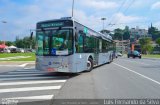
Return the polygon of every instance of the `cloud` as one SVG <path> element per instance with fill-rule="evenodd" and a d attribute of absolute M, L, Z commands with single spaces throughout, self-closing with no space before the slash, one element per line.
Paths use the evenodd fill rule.
<path fill-rule="evenodd" d="M 101 18 L 94 15 L 95 14 L 91 15 L 86 15 L 88 14 L 81 10 L 75 10 L 74 13 L 75 20 L 76 20 L 82 24 L 94 30 L 99 31 L 101 30 L 102 26 Z M 72 10 L 68 10 L 68 15 L 71 11 Z"/>
<path fill-rule="evenodd" d="M 111 9 L 119 7 L 117 6 L 119 5 L 115 2 L 108 1 L 104 0 L 105 1 L 99 0 L 84 0 L 86 1 L 83 0 L 81 1 L 82 5 L 93 8 L 94 9 L 100 10 L 105 9 Z"/>
<path fill-rule="evenodd" d="M 129 16 L 122 14 L 124 13 L 117 13 L 112 16 L 116 18 L 112 19 L 114 20 L 118 23 L 130 23 L 134 22 L 141 21 L 145 18 L 137 16 L 133 16 L 127 15 Z"/>
<path fill-rule="evenodd" d="M 112 16 L 113 18 L 110 24 L 114 24 L 112 25 L 114 26 L 110 25 L 107 27 L 112 30 L 116 28 L 123 28 L 127 25 L 132 26 L 130 27 L 134 27 L 137 25 L 135 23 L 139 24 L 138 23 L 138 22 L 142 22 L 147 19 L 145 18 L 147 17 L 135 16 L 129 15 L 125 15 L 122 13 L 117 13 Z"/>
<path fill-rule="evenodd" d="M 62 17 L 71 16 L 72 0 L 24 0 L 20 2 L 21 1 L 15 0 L 0 0 L 0 16 L 1 16 L 0 20 L 6 20 L 8 24 L 0 24 L 0 27 L 4 27 L 5 28 L 0 28 L 0 35 L 4 33 L 7 36 L 3 37 L 3 38 L 7 40 L 15 40 L 15 36 L 20 35 L 23 37 L 26 35 L 29 35 L 30 31 L 28 30 L 37 28 L 36 27 L 36 23 L 39 21 L 54 19 Z M 143 22 L 145 19 L 144 15 L 149 18 L 147 19 L 154 19 L 151 17 L 156 17 L 155 19 L 159 17 L 156 10 L 153 14 L 153 10 L 149 15 L 146 15 L 146 11 L 150 7 L 154 8 L 154 9 L 159 7 L 157 0 L 148 0 L 150 1 L 142 0 L 135 0 L 135 2 L 131 5 L 133 8 L 130 7 L 129 10 L 131 12 L 122 13 L 126 8 L 131 1 L 127 0 L 123 7 L 121 9 L 119 13 L 116 13 L 118 9 L 123 2 L 125 0 L 75 0 L 74 15 L 77 20 L 84 25 L 97 31 L 100 31 L 102 28 L 102 23 L 101 19 L 102 17 L 106 17 L 105 26 L 109 26 L 108 25 L 111 18 L 112 16 L 113 18 L 111 23 L 126 23 Z M 7 31 L 3 30 L 7 27 Z M 110 27 L 107 27 L 108 28 L 110 29 Z"/>
<path fill-rule="evenodd" d="M 5 28 L 8 27 L 6 32 L 3 31 L 1 27 L 0 29 L 0 35 L 3 35 L 3 39 L 0 39 L 1 40 L 8 40 L 8 36 L 9 38 L 9 40 L 15 40 L 16 35 L 17 36 L 20 36 L 21 38 L 25 36 L 30 34 L 30 29 L 34 29 L 36 28 L 36 24 L 38 21 L 47 20 L 58 18 L 64 16 L 65 14 L 56 10 L 55 7 L 58 6 L 58 4 L 55 6 L 53 4 L 53 2 L 51 3 L 52 0 L 44 0 L 49 2 L 43 2 L 43 0 L 40 4 L 39 0 L 37 0 L 31 4 L 25 5 L 27 4 L 20 5 L 14 2 L 12 2 L 8 0 L 7 4 L 3 7 L 1 11 L 6 11 L 4 12 L 0 12 L 2 17 L 1 20 L 5 20 L 7 21 L 7 25 L 6 23 Z M 0 26 L 5 26 L 2 24 L 0 24 Z M 6 35 L 4 37 L 3 33 L 4 34 Z M 55 1 L 54 3 L 56 3 Z M 53 5 L 54 7 L 53 9 Z M 10 37 L 11 36 L 13 37 Z"/>
<path fill-rule="evenodd" d="M 151 9 L 160 9 L 160 2 L 157 2 L 155 3 L 151 6 Z"/>

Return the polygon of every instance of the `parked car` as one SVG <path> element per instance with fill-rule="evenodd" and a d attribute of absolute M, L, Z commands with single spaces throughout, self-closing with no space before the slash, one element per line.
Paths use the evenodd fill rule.
<path fill-rule="evenodd" d="M 16 48 L 10 48 L 11 53 L 17 53 L 17 52 Z"/>
<path fill-rule="evenodd" d="M 117 56 L 120 57 L 123 55 L 119 52 L 117 52 Z"/>
<path fill-rule="evenodd" d="M 26 49 L 23 51 L 27 53 L 34 52 L 34 53 L 37 52 L 33 49 Z"/>
<path fill-rule="evenodd" d="M 0 53 L 3 53 L 4 51 L 1 47 L 0 49 Z"/>
<path fill-rule="evenodd" d="M 10 53 L 11 52 L 8 48 L 4 48 L 3 51 L 5 53 Z"/>
<path fill-rule="evenodd" d="M 141 55 L 140 52 L 139 52 L 135 50 L 133 51 L 128 51 L 128 55 L 127 53 L 128 58 L 133 57 L 131 58 L 136 58 L 137 57 L 141 59 Z"/>
<path fill-rule="evenodd" d="M 24 49 L 20 48 L 18 48 L 15 50 L 19 53 L 24 53 L 25 52 Z"/>

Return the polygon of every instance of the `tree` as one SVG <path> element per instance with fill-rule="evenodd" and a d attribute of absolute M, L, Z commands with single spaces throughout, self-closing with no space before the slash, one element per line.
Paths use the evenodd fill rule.
<path fill-rule="evenodd" d="M 20 39 L 16 38 L 15 45 L 19 48 L 24 48 L 24 43 L 22 39 Z"/>
<path fill-rule="evenodd" d="M 160 38 L 158 38 L 157 40 L 156 38 L 156 42 L 160 47 Z"/>
<path fill-rule="evenodd" d="M 15 45 L 15 43 L 11 41 L 7 41 L 4 43 L 8 46 Z"/>
<path fill-rule="evenodd" d="M 152 35 L 152 40 L 154 40 L 154 41 L 158 38 L 160 38 L 160 31 L 157 31 L 159 30 L 155 27 L 153 27 L 151 26 L 148 30 L 148 34 Z"/>
<path fill-rule="evenodd" d="M 139 40 L 140 45 L 142 49 L 142 53 L 146 54 L 150 53 L 153 49 L 153 48 L 151 44 L 151 38 L 143 38 Z"/>
<path fill-rule="evenodd" d="M 22 39 L 19 39 L 19 37 L 16 37 L 15 45 L 19 48 L 31 48 L 29 47 L 34 48 L 35 48 L 36 41 L 35 43 L 36 38 L 34 36 L 31 40 L 31 38 L 27 36 Z"/>
<path fill-rule="evenodd" d="M 127 26 L 124 27 L 126 28 L 122 31 L 124 31 L 123 36 L 123 40 L 129 40 L 130 38 L 129 27 Z"/>
<path fill-rule="evenodd" d="M 102 30 L 99 32 L 104 33 L 110 34 L 109 33 L 111 32 L 108 30 Z"/>
<path fill-rule="evenodd" d="M 114 30 L 114 34 L 113 39 L 116 40 L 122 40 L 123 38 L 123 30 L 119 28 L 118 28 Z"/>

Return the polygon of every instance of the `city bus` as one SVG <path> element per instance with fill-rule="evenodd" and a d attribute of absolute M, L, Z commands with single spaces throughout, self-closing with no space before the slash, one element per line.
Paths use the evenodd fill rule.
<path fill-rule="evenodd" d="M 110 63 L 113 59 L 113 58 L 114 42 L 111 36 L 102 34 L 91 29 L 74 20 L 73 18 L 62 18 L 58 19 L 50 20 L 38 22 L 36 28 L 36 69 L 38 70 L 50 72 L 63 72 L 78 73 L 84 71 L 90 71 L 94 68 L 93 67 L 107 63 Z"/>

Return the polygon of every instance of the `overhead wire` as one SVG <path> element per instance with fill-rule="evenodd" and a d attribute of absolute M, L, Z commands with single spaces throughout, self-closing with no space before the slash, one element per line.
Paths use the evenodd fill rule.
<path fill-rule="evenodd" d="M 127 7 L 123 12 L 123 14 L 125 14 L 134 2 L 136 0 L 132 0 Z M 118 21 L 121 20 L 122 17 L 118 18 L 114 24 L 111 24 L 111 27 L 116 24 L 117 24 Z"/>
<path fill-rule="evenodd" d="M 123 0 L 123 1 L 120 6 L 116 12 L 116 13 L 120 12 L 120 11 L 126 2 L 128 0 Z M 114 18 L 112 17 L 114 17 L 113 14 L 108 25 L 110 25 Z"/>

